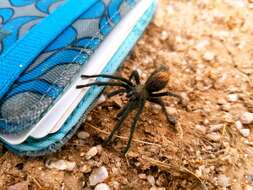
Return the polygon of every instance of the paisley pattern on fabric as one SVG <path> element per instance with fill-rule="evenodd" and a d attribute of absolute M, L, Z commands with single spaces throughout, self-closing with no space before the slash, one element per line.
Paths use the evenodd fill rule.
<path fill-rule="evenodd" d="M 18 133 L 25 129 L 30 127 L 38 121 L 71 82 L 72 78 L 80 71 L 82 65 L 87 61 L 89 57 L 96 49 L 113 28 L 122 18 L 135 4 L 139 0 L 97 0 L 97 2 L 85 12 L 73 23 L 60 34 L 33 62 L 13 85 L 12 89 L 8 92 L 0 103 L 0 120 L 8 126 L 0 125 L 0 132 L 5 133 Z M 34 26 L 59 6 L 64 3 L 64 0 L 0 0 L 0 27 L 10 33 L 1 40 L 0 49 L 0 55 L 4 55 L 7 50 L 20 39 Z M 30 105 L 32 101 L 35 105 Z"/>

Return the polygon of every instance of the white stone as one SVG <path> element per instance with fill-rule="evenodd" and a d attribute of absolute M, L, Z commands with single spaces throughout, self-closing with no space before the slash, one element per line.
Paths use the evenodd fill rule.
<path fill-rule="evenodd" d="M 245 139 L 244 144 L 251 146 L 253 146 L 253 142 L 246 140 Z"/>
<path fill-rule="evenodd" d="M 203 49 L 208 45 L 209 45 L 209 41 L 205 39 L 206 40 L 203 40 L 197 43 L 196 46 L 195 46 L 198 51 L 202 50 Z"/>
<path fill-rule="evenodd" d="M 239 130 L 241 130 L 243 127 L 242 123 L 240 122 L 242 121 L 236 121 L 235 123 L 235 127 Z"/>
<path fill-rule="evenodd" d="M 104 183 L 101 183 L 97 185 L 96 186 L 94 190 L 110 190 L 109 186 L 108 185 Z"/>
<path fill-rule="evenodd" d="M 86 120 L 88 121 L 92 121 L 92 117 L 89 115 Z"/>
<path fill-rule="evenodd" d="M 148 181 L 150 185 L 155 186 L 155 178 L 153 176 L 149 175 L 147 177 L 147 181 Z"/>
<path fill-rule="evenodd" d="M 234 102 L 238 101 L 239 98 L 237 94 L 228 94 L 227 99 L 229 102 Z"/>
<path fill-rule="evenodd" d="M 64 160 L 52 161 L 48 160 L 47 162 L 46 160 L 46 167 L 50 168 L 51 169 L 56 169 L 61 170 L 72 171 L 76 168 L 76 164 L 75 162 L 71 162 Z"/>
<path fill-rule="evenodd" d="M 151 186 L 150 190 L 166 190 L 166 188 L 164 187 L 154 187 L 156 186 L 152 187 Z"/>
<path fill-rule="evenodd" d="M 216 132 L 220 130 L 222 128 L 223 128 L 224 125 L 222 124 L 213 124 L 215 125 L 210 125 L 210 127 L 209 131 L 212 132 Z"/>
<path fill-rule="evenodd" d="M 103 149 L 104 148 L 100 145 L 98 145 L 96 146 L 98 154 L 101 154 Z"/>
<path fill-rule="evenodd" d="M 245 188 L 245 190 L 253 190 L 253 187 L 249 185 L 248 184 Z"/>
<path fill-rule="evenodd" d="M 198 125 L 195 126 L 196 130 L 197 130 L 203 134 L 207 133 L 205 132 L 207 131 L 205 126 L 201 125 L 196 124 Z"/>
<path fill-rule="evenodd" d="M 160 36 L 161 40 L 163 40 L 163 41 L 167 39 L 168 39 L 169 35 L 167 31 L 162 31 L 161 35 Z"/>
<path fill-rule="evenodd" d="M 8 187 L 7 186 L 7 190 L 28 190 L 28 185 L 29 185 L 28 181 L 22 181 L 24 182 L 20 182 L 15 184 Z"/>
<path fill-rule="evenodd" d="M 175 9 L 173 5 L 168 5 L 167 8 L 167 13 L 171 15 L 173 15 L 175 13 Z"/>
<path fill-rule="evenodd" d="M 213 52 L 208 51 L 203 55 L 203 59 L 207 61 L 212 61 L 214 59 L 215 55 Z"/>
<path fill-rule="evenodd" d="M 108 178 L 108 173 L 107 169 L 103 166 L 101 167 L 96 169 L 92 171 L 91 175 L 89 177 L 89 182 L 91 186 L 95 186 L 96 184 L 101 183 Z"/>
<path fill-rule="evenodd" d="M 166 106 L 166 111 L 167 109 L 168 113 L 172 115 L 177 113 L 177 109 L 174 107 Z"/>
<path fill-rule="evenodd" d="M 249 137 L 250 133 L 250 130 L 246 128 L 241 129 L 239 130 L 242 136 L 245 137 Z"/>
<path fill-rule="evenodd" d="M 79 139 L 86 139 L 90 137 L 90 134 L 84 131 L 82 131 L 78 133 L 77 136 Z"/>
<path fill-rule="evenodd" d="M 250 3 L 248 6 L 248 8 L 253 9 L 253 3 Z"/>
<path fill-rule="evenodd" d="M 120 188 L 120 183 L 116 181 L 112 181 L 112 184 L 111 182 L 113 189 L 117 189 L 116 190 Z"/>
<path fill-rule="evenodd" d="M 224 2 L 231 6 L 235 7 L 236 8 L 244 8 L 245 6 L 245 2 L 241 0 L 224 0 Z"/>
<path fill-rule="evenodd" d="M 217 142 L 220 140 L 221 136 L 219 133 L 213 132 L 208 134 L 207 135 L 207 136 L 209 139 L 214 141 Z"/>
<path fill-rule="evenodd" d="M 219 186 L 224 187 L 228 187 L 230 184 L 230 178 L 222 174 L 223 175 L 219 175 L 217 179 L 217 182 Z"/>
<path fill-rule="evenodd" d="M 89 150 L 86 154 L 85 156 L 86 160 L 89 160 L 93 157 L 97 155 L 98 151 L 97 147 L 95 147 L 97 146 L 93 147 L 90 149 Z"/>
<path fill-rule="evenodd" d="M 253 113 L 249 112 L 243 112 L 240 117 L 240 121 L 244 124 L 249 124 L 253 123 Z"/>
<path fill-rule="evenodd" d="M 101 104 L 106 101 L 106 96 L 103 94 L 97 99 L 96 104 L 97 105 Z"/>
<path fill-rule="evenodd" d="M 147 178 L 146 174 L 143 173 L 138 175 L 140 179 L 146 179 Z"/>
<path fill-rule="evenodd" d="M 80 169 L 80 171 L 84 173 L 88 173 L 92 171 L 90 170 L 92 170 L 90 165 L 83 165 Z"/>

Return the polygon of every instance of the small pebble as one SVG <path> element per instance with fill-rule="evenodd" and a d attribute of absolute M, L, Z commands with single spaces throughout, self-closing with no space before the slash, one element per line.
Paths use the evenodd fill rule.
<path fill-rule="evenodd" d="M 240 121 L 244 124 L 249 124 L 253 123 L 253 113 L 249 112 L 245 112 L 243 113 L 242 113 L 240 117 Z"/>
<path fill-rule="evenodd" d="M 84 173 L 90 173 L 92 169 L 90 165 L 83 165 L 80 169 L 81 172 Z"/>
<path fill-rule="evenodd" d="M 167 31 L 162 31 L 160 35 L 161 40 L 164 41 L 168 39 L 169 35 Z"/>
<path fill-rule="evenodd" d="M 98 154 L 101 154 L 103 149 L 101 145 L 98 145 L 96 146 Z"/>
<path fill-rule="evenodd" d="M 217 124 L 215 125 L 210 125 L 210 127 L 209 131 L 212 132 L 216 132 L 220 130 L 224 125 L 222 124 Z"/>
<path fill-rule="evenodd" d="M 241 129 L 239 130 L 242 136 L 245 137 L 249 137 L 250 133 L 250 130 L 246 128 Z"/>
<path fill-rule="evenodd" d="M 233 123 L 234 121 L 233 117 L 230 113 L 226 113 L 226 111 L 223 116 L 224 121 L 228 122 L 229 123 Z"/>
<path fill-rule="evenodd" d="M 166 190 L 166 188 L 164 187 L 151 187 L 150 190 Z"/>
<path fill-rule="evenodd" d="M 77 135 L 79 139 L 83 139 L 84 140 L 90 137 L 90 134 L 86 132 L 82 131 L 77 134 Z"/>
<path fill-rule="evenodd" d="M 248 171 L 247 172 L 247 180 L 250 185 L 253 181 L 252 169 Z"/>
<path fill-rule="evenodd" d="M 185 92 L 181 92 L 180 95 L 181 96 L 183 100 L 182 101 L 183 105 L 185 105 L 185 106 L 189 103 L 190 99 L 187 93 Z"/>
<path fill-rule="evenodd" d="M 116 181 L 113 181 L 112 183 L 112 187 L 115 189 L 119 189 L 120 187 L 120 183 Z"/>
<path fill-rule="evenodd" d="M 241 130 L 243 127 L 242 123 L 240 122 L 242 121 L 236 121 L 235 123 L 235 127 L 239 130 Z"/>
<path fill-rule="evenodd" d="M 51 169 L 56 169 L 60 170 L 73 171 L 76 167 L 76 163 L 74 162 L 70 162 L 65 160 L 61 160 L 55 161 L 47 160 L 46 163 L 46 167 L 50 168 Z"/>
<path fill-rule="evenodd" d="M 82 157 L 84 157 L 86 154 L 87 153 L 81 152 L 80 155 Z"/>
<path fill-rule="evenodd" d="M 224 2 L 231 6 L 233 6 L 235 8 L 241 8 L 245 7 L 245 2 L 240 0 L 224 0 Z"/>
<path fill-rule="evenodd" d="M 227 100 L 230 102 L 235 102 L 239 100 L 237 99 L 239 99 L 237 94 L 230 94 L 227 96 Z"/>
<path fill-rule="evenodd" d="M 224 111 L 230 111 L 231 109 L 231 104 L 230 103 L 226 103 L 221 105 L 221 109 Z"/>
<path fill-rule="evenodd" d="M 207 51 L 209 52 L 207 52 L 203 55 L 203 59 L 207 61 L 212 61 L 214 59 L 215 55 L 213 52 Z"/>
<path fill-rule="evenodd" d="M 173 15 L 175 13 L 175 9 L 173 5 L 168 5 L 167 8 L 167 13 L 171 15 Z"/>
<path fill-rule="evenodd" d="M 248 8 L 253 9 L 253 3 L 250 3 L 248 6 Z"/>
<path fill-rule="evenodd" d="M 227 101 L 223 98 L 219 98 L 217 101 L 218 104 L 222 105 L 227 103 Z"/>
<path fill-rule="evenodd" d="M 228 187 L 230 184 L 230 178 L 222 174 L 223 175 L 219 175 L 217 181 L 218 185 L 222 187 Z"/>
<path fill-rule="evenodd" d="M 149 175 L 147 177 L 147 181 L 148 181 L 150 185 L 155 186 L 155 178 L 153 176 Z"/>
<path fill-rule="evenodd" d="M 89 160 L 93 157 L 97 155 L 98 151 L 97 147 L 96 146 L 91 148 L 90 148 L 88 152 L 87 152 L 85 156 L 86 160 Z"/>
<path fill-rule="evenodd" d="M 143 173 L 138 175 L 140 179 L 146 179 L 147 178 L 146 174 Z"/>
<path fill-rule="evenodd" d="M 203 173 L 204 166 L 199 166 L 197 170 L 195 172 L 196 176 L 200 177 L 204 174 Z"/>
<path fill-rule="evenodd" d="M 97 185 L 96 186 L 94 190 L 110 190 L 109 186 L 108 185 L 104 183 L 101 183 Z"/>
<path fill-rule="evenodd" d="M 174 107 L 172 107 L 166 106 L 166 111 L 167 109 L 168 113 L 172 115 L 177 113 L 177 109 Z"/>
<path fill-rule="evenodd" d="M 92 121 L 92 117 L 89 115 L 86 120 L 88 121 Z"/>
<path fill-rule="evenodd" d="M 220 140 L 221 136 L 219 133 L 213 132 L 208 134 L 207 133 L 207 138 L 208 138 L 213 141 L 216 142 L 218 142 Z"/>
<path fill-rule="evenodd" d="M 7 186 L 7 190 L 28 190 L 28 182 L 26 181 L 22 181 L 24 182 L 20 182 L 15 184 L 8 187 Z"/>
<path fill-rule="evenodd" d="M 199 42 L 198 42 L 195 47 L 198 51 L 202 50 L 203 49 L 208 45 L 209 45 L 209 41 L 207 40 L 203 40 Z"/>
<path fill-rule="evenodd" d="M 111 170 L 113 174 L 118 174 L 119 173 L 119 169 L 115 167 L 112 167 Z"/>
<path fill-rule="evenodd" d="M 97 99 L 96 104 L 97 105 L 101 104 L 106 101 L 106 96 L 103 94 Z"/>
<path fill-rule="evenodd" d="M 205 132 L 207 131 L 205 126 L 201 125 L 197 125 L 195 126 L 196 130 L 197 130 L 203 134 L 207 133 Z"/>
<path fill-rule="evenodd" d="M 89 182 L 91 186 L 95 186 L 96 184 L 101 183 L 108 178 L 108 173 L 107 169 L 103 166 L 102 167 L 95 169 L 94 169 L 89 177 Z"/>
<path fill-rule="evenodd" d="M 245 190 L 253 190 L 253 187 L 249 185 L 248 184 L 245 188 Z"/>
<path fill-rule="evenodd" d="M 253 147 L 253 142 L 251 141 L 245 140 L 244 143 L 245 144 Z"/>

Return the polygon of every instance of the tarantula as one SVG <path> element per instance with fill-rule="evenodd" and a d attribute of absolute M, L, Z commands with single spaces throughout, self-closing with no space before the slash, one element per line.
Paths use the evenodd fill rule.
<path fill-rule="evenodd" d="M 137 121 L 139 120 L 140 116 L 143 111 L 146 101 L 152 102 L 161 106 L 162 110 L 165 114 L 168 122 L 172 124 L 172 129 L 176 132 L 176 122 L 175 118 L 168 113 L 166 109 L 165 104 L 161 98 L 163 96 L 170 96 L 175 97 L 182 101 L 181 96 L 175 94 L 167 91 L 163 92 L 158 92 L 165 88 L 169 80 L 169 75 L 168 68 L 163 67 L 154 71 L 149 77 L 145 83 L 141 85 L 139 73 L 135 69 L 130 75 L 129 79 L 113 75 L 102 74 L 96 75 L 82 75 L 81 78 L 94 78 L 99 77 L 112 79 L 112 81 L 104 82 L 98 81 L 83 85 L 80 85 L 75 88 L 79 89 L 95 85 L 98 86 L 117 86 L 121 87 L 121 88 L 112 92 L 107 95 L 109 98 L 119 94 L 126 94 L 126 97 L 130 99 L 127 104 L 122 107 L 121 111 L 117 115 L 118 121 L 115 127 L 104 143 L 107 145 L 111 140 L 116 131 L 120 130 L 122 127 L 123 121 L 127 118 L 128 114 L 136 110 L 137 111 L 134 117 L 132 125 L 130 130 L 130 134 L 127 145 L 123 152 L 126 154 L 130 147 L 134 132 L 136 128 Z"/>

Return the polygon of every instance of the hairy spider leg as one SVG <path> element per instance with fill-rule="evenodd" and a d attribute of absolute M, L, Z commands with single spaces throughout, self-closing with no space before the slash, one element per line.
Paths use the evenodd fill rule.
<path fill-rule="evenodd" d="M 118 86 L 123 87 L 128 89 L 130 86 L 126 84 L 119 82 L 105 82 L 97 81 L 99 82 L 88 83 L 90 84 L 80 85 L 76 86 L 77 89 L 88 87 L 93 85 L 100 86 Z"/>
<path fill-rule="evenodd" d="M 154 97 L 169 96 L 178 98 L 180 101 L 181 103 L 183 101 L 181 96 L 178 95 L 170 92 L 162 92 L 160 93 L 151 93 L 150 96 L 153 97 Z"/>
<path fill-rule="evenodd" d="M 141 114 L 143 111 L 145 103 L 145 100 L 140 100 L 140 103 L 139 103 L 137 112 L 134 118 L 134 120 L 131 126 L 130 133 L 127 145 L 123 152 L 125 154 L 127 153 L 131 145 L 131 140 L 132 142 L 133 135 L 136 129 L 136 126 Z"/>
<path fill-rule="evenodd" d="M 125 112 L 128 108 L 129 101 L 128 103 L 124 105 L 122 109 L 121 109 L 119 113 L 118 111 L 118 114 L 116 116 L 117 119 L 121 119 L 120 118 Z"/>
<path fill-rule="evenodd" d="M 81 78 L 93 78 L 100 77 L 113 79 L 122 81 L 123 82 L 124 82 L 130 86 L 133 86 L 133 83 L 129 80 L 126 79 L 122 77 L 112 75 L 104 74 L 100 74 L 98 75 L 81 75 Z"/>
<path fill-rule="evenodd" d="M 120 118 L 116 125 L 108 137 L 104 142 L 105 145 L 109 143 L 113 137 L 113 136 L 117 130 L 118 131 L 121 128 L 124 121 L 127 117 L 129 113 L 130 113 L 134 110 L 136 105 L 135 106 L 135 102 L 129 102 L 127 105 L 127 106 L 124 112 Z"/>
<path fill-rule="evenodd" d="M 133 78 L 138 86 L 140 83 L 140 78 L 139 74 L 137 70 L 133 70 L 129 78 L 129 80 L 130 82 Z"/>
<path fill-rule="evenodd" d="M 125 104 L 121 110 L 117 115 L 117 116 L 115 117 L 119 119 L 123 114 L 126 110 L 127 108 L 128 110 L 128 105 L 133 102 L 133 98 L 130 98 L 127 104 Z"/>
<path fill-rule="evenodd" d="M 126 93 L 130 90 L 126 89 L 118 89 L 120 90 L 116 90 L 111 92 L 106 96 L 109 98 L 110 98 L 119 94 L 124 93 Z"/>
<path fill-rule="evenodd" d="M 167 108 L 166 110 L 165 104 L 162 99 L 158 97 L 156 98 L 151 97 L 147 99 L 149 100 L 148 101 L 152 102 L 161 106 L 162 110 L 165 114 L 167 121 L 173 125 L 173 130 L 176 131 L 177 131 L 175 127 L 176 123 L 176 119 L 168 113 Z"/>

